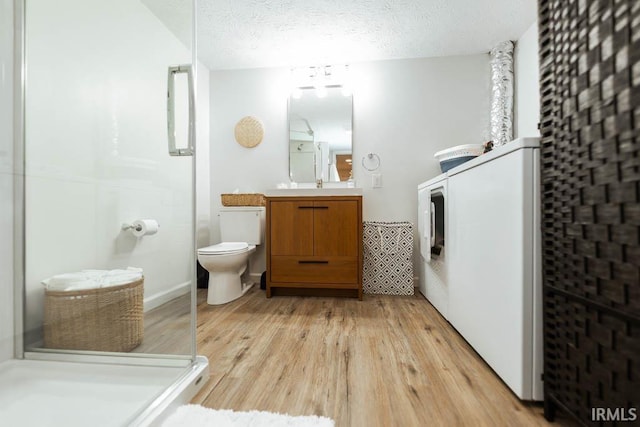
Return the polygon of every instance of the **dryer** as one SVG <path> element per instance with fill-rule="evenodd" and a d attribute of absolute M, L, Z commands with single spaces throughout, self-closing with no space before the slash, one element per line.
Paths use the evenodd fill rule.
<path fill-rule="evenodd" d="M 418 224 L 420 255 L 419 282 L 419 290 L 427 299 L 444 317 L 448 320 L 448 304 L 449 294 L 447 277 L 446 248 L 446 241 L 448 234 L 446 217 L 447 205 L 447 174 L 442 174 L 418 186 Z"/>
<path fill-rule="evenodd" d="M 543 400 L 543 388 L 541 379 L 543 358 L 542 339 L 542 308 L 540 215 L 539 138 L 520 138 L 496 148 L 490 152 L 450 170 L 448 174 L 448 205 L 450 209 L 447 217 L 451 231 L 448 235 L 449 291 L 449 321 L 521 400 Z"/>
<path fill-rule="evenodd" d="M 519 138 L 452 169 L 418 186 L 418 224 L 420 249 L 419 290 L 426 298 L 465 339 L 519 398 L 525 400 L 543 400 L 543 389 L 541 376 L 543 367 L 542 346 L 542 287 L 541 283 L 539 138 Z"/>

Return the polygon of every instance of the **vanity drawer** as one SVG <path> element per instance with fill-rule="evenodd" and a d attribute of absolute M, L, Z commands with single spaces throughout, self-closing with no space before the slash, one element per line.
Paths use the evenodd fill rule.
<path fill-rule="evenodd" d="M 358 261 L 357 257 L 305 257 L 273 256 L 271 259 L 271 265 L 270 278 L 272 282 L 289 283 L 306 283 L 357 284 L 358 280 Z"/>

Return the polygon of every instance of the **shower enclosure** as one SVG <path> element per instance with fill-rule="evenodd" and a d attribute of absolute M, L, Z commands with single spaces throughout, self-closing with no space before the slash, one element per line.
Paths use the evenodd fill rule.
<path fill-rule="evenodd" d="M 12 106 L 0 105 L 13 114 L 13 143 L 0 146 L 2 200 L 12 193 L 13 285 L 1 278 L 2 295 L 13 293 L 13 343 L 0 333 L 0 417 L 6 425 L 79 426 L 155 425 L 176 405 L 188 402 L 209 375 L 206 358 L 196 356 L 195 335 L 195 128 L 195 1 L 184 0 L 181 13 L 167 15 L 162 2 L 150 0 L 56 0 L 3 0 L 2 13 L 13 8 L 13 46 L 17 47 L 12 76 L 15 100 Z M 136 220 L 144 220 L 154 232 L 136 232 Z M 7 31 L 2 33 L 3 50 L 5 55 Z M 7 74 L 3 55 L 2 82 Z"/>

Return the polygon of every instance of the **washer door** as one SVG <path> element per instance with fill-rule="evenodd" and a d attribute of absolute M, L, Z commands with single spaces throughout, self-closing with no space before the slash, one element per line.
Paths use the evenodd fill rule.
<path fill-rule="evenodd" d="M 445 243 L 445 196 L 444 187 L 439 187 L 431 190 L 430 195 L 430 221 L 429 230 L 430 236 L 431 258 L 441 256 Z"/>
<path fill-rule="evenodd" d="M 420 251 L 422 258 L 426 261 L 430 261 L 431 257 L 431 239 L 432 231 L 431 233 L 432 218 L 431 205 L 432 207 L 431 198 L 431 189 L 425 188 L 418 192 L 418 226 Z"/>

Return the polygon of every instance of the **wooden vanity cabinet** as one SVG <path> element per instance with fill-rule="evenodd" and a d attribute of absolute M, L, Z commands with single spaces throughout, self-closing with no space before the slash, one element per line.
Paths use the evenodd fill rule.
<path fill-rule="evenodd" d="M 266 209 L 267 227 L 267 297 L 271 297 L 274 290 L 278 288 L 316 290 L 342 290 L 341 294 L 356 296 L 362 300 L 362 196 L 325 196 L 323 197 L 268 197 Z"/>

